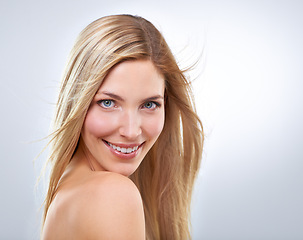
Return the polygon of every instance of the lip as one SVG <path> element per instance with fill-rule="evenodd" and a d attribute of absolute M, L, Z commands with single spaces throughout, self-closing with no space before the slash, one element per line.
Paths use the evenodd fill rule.
<path fill-rule="evenodd" d="M 132 143 L 134 144 L 118 144 L 110 143 L 116 146 L 118 146 L 122 148 L 132 148 L 138 146 L 138 149 L 134 151 L 131 153 L 123 153 L 116 150 L 109 146 L 108 141 L 104 140 L 102 140 L 105 145 L 116 157 L 124 159 L 131 159 L 136 157 L 141 150 L 141 149 L 145 142 L 144 142 L 140 144 Z"/>

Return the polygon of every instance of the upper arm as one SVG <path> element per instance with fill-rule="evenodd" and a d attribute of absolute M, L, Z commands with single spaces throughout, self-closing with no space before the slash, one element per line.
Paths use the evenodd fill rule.
<path fill-rule="evenodd" d="M 80 231 L 78 236 L 82 235 L 86 239 L 121 239 L 140 240 L 145 239 L 145 224 L 143 206 L 139 191 L 131 180 L 123 176 L 112 174 L 104 179 L 95 182 L 89 186 L 81 202 L 81 209 L 79 209 L 78 221 L 82 222 L 79 228 Z"/>

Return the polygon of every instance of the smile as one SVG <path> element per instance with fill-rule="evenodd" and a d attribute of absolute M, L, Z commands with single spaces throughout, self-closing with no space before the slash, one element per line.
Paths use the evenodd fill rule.
<path fill-rule="evenodd" d="M 109 143 L 109 147 L 110 145 L 113 149 L 123 153 L 130 153 L 138 149 L 138 146 L 131 148 L 121 148 L 118 146 L 112 145 L 114 144 Z"/>
<path fill-rule="evenodd" d="M 134 146 L 125 147 L 127 146 L 125 146 L 121 147 L 123 146 L 118 146 L 106 141 L 105 141 L 107 145 L 111 147 L 113 149 L 121 153 L 125 154 L 129 154 L 135 152 L 142 144 Z"/>

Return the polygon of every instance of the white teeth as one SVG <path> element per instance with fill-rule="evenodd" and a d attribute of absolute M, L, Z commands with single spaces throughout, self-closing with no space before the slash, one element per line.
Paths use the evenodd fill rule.
<path fill-rule="evenodd" d="M 113 149 L 123 153 L 132 153 L 132 152 L 137 150 L 139 146 L 138 146 L 131 148 L 122 148 L 118 146 L 116 146 L 110 143 L 108 143 L 110 147 L 114 148 Z"/>

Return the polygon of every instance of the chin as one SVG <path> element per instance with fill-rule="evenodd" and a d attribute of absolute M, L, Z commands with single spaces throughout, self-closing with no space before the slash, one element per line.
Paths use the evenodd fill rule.
<path fill-rule="evenodd" d="M 137 170 L 138 166 L 137 167 L 135 166 L 129 166 L 125 167 L 126 166 L 122 167 L 116 168 L 108 171 L 112 172 L 117 173 L 124 176 L 129 177 L 131 175 Z"/>

